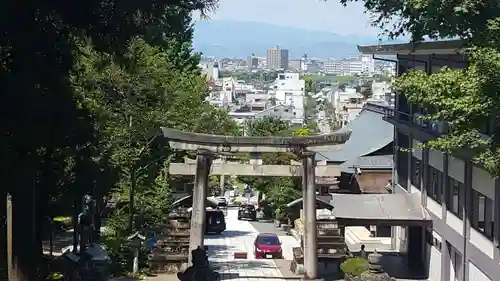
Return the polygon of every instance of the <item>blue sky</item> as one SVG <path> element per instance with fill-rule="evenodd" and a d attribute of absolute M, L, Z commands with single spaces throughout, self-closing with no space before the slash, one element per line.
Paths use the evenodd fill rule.
<path fill-rule="evenodd" d="M 341 35 L 347 36 L 351 35 L 362 36 L 378 36 L 379 30 L 369 25 L 370 16 L 364 12 L 364 9 L 360 3 L 350 3 L 347 7 L 343 7 L 338 0 L 330 0 L 326 1 L 316 0 L 220 0 L 220 5 L 216 12 L 210 15 L 211 20 L 225 20 L 257 22 L 313 30 L 329 31 Z"/>

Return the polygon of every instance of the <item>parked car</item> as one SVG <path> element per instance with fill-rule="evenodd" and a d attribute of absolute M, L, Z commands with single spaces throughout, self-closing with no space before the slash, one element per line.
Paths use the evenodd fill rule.
<path fill-rule="evenodd" d="M 226 197 L 221 196 L 219 197 L 215 197 L 215 198 L 218 202 L 219 203 L 226 203 L 227 205 L 227 201 Z"/>
<path fill-rule="evenodd" d="M 206 212 L 206 216 L 205 233 L 212 233 L 221 234 L 226 228 L 225 216 L 222 210 L 214 209 L 207 209 Z"/>
<path fill-rule="evenodd" d="M 238 214 L 238 220 L 244 219 L 248 219 L 254 221 L 258 220 L 257 219 L 257 212 L 254 206 L 252 205 L 244 204 L 239 207 Z"/>
<path fill-rule="evenodd" d="M 256 238 L 254 242 L 254 254 L 256 259 L 263 258 L 270 259 L 275 258 L 279 258 L 279 259 L 283 258 L 281 243 L 277 235 L 273 233 L 260 233 Z"/>
<path fill-rule="evenodd" d="M 217 209 L 221 210 L 223 212 L 224 216 L 227 216 L 227 213 L 228 205 L 226 201 L 219 201 L 217 204 Z"/>

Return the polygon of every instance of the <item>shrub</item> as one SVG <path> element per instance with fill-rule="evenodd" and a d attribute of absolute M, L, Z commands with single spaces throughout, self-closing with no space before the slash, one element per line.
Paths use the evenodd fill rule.
<path fill-rule="evenodd" d="M 346 274 L 352 276 L 359 276 L 364 272 L 368 270 L 368 262 L 366 259 L 355 257 L 357 258 L 350 258 L 345 261 L 341 264 L 341 270 Z"/>
<path fill-rule="evenodd" d="M 73 226 L 72 217 L 62 216 L 57 216 L 52 219 L 52 221 L 54 229 L 59 230 L 65 230 L 69 229 Z"/>

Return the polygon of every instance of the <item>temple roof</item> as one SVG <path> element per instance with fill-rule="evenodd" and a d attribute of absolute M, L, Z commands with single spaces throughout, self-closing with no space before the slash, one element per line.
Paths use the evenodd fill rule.
<path fill-rule="evenodd" d="M 369 224 L 404 225 L 426 225 L 432 223 L 432 219 L 426 210 L 419 202 L 420 197 L 413 194 L 332 194 L 332 199 L 330 204 L 334 206 L 333 213 L 337 220 L 342 224 L 354 226 L 358 225 L 361 226 Z"/>
<path fill-rule="evenodd" d="M 392 170 L 393 166 L 393 155 L 375 155 L 373 156 L 365 156 L 359 157 L 349 160 L 345 162 L 340 165 L 342 172 L 347 173 L 356 173 L 355 168 L 358 168 L 362 170 Z"/>
<path fill-rule="evenodd" d="M 316 198 L 316 204 L 319 208 L 320 209 L 325 209 L 332 210 L 334 207 L 329 203 L 318 198 Z M 299 198 L 287 204 L 286 206 L 289 208 L 297 206 L 302 206 L 302 204 L 303 198 Z"/>
<path fill-rule="evenodd" d="M 383 114 L 368 110 L 363 110 L 356 119 L 355 119 L 346 126 L 351 132 L 351 137 L 337 150 L 326 152 L 320 152 L 316 153 L 316 160 L 320 161 L 325 160 L 329 162 L 343 162 L 363 156 L 365 156 L 383 148 L 392 142 L 394 138 L 394 130 L 393 125 L 383 120 Z"/>

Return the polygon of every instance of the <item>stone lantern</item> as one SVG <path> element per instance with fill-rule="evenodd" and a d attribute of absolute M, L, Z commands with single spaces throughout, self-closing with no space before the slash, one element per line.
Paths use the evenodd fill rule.
<path fill-rule="evenodd" d="M 128 237 L 127 240 L 131 241 L 131 245 L 133 253 L 133 273 L 138 273 L 139 271 L 139 250 L 142 243 L 146 238 L 146 237 L 142 235 L 138 232 L 136 232 Z"/>
<path fill-rule="evenodd" d="M 369 264 L 368 271 L 362 273 L 359 280 L 362 281 L 394 281 L 395 279 L 390 277 L 387 273 L 385 273 L 383 269 L 382 260 L 383 256 L 380 254 L 375 250 L 373 253 L 369 254 L 367 259 Z"/>

